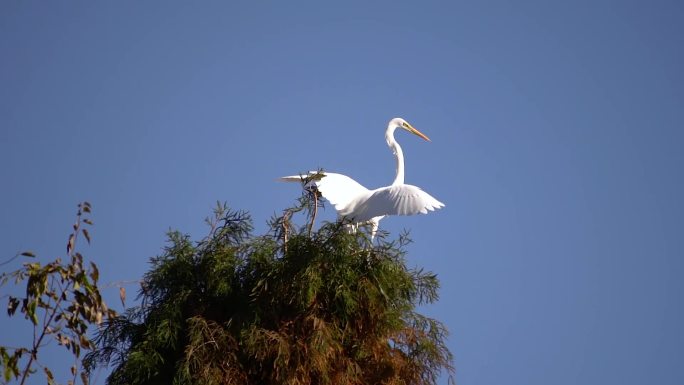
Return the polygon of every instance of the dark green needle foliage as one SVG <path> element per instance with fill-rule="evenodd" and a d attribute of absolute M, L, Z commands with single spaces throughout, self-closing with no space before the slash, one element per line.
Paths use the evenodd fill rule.
<path fill-rule="evenodd" d="M 188 236 L 172 231 L 163 254 L 152 259 L 152 268 L 143 279 L 140 305 L 105 323 L 97 338 L 98 349 L 86 358 L 89 369 L 108 364 L 114 366 L 107 384 L 434 384 L 442 371 L 452 374 L 451 355 L 445 344 L 446 330 L 439 322 L 416 313 L 415 306 L 437 300 L 438 282 L 434 274 L 406 267 L 404 257 L 405 236 L 391 243 L 382 239 L 373 246 L 363 233 L 349 234 L 341 223 L 324 224 L 320 229 L 309 234 L 309 224 L 298 229 L 290 223 L 290 214 L 304 206 L 286 212 L 285 216 L 273 220 L 270 232 L 266 236 L 252 237 L 250 219 L 246 213 L 232 211 L 219 204 L 208 237 L 193 243 Z"/>

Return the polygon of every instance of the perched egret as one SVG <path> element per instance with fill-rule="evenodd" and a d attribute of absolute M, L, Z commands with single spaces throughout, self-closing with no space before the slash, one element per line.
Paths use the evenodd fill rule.
<path fill-rule="evenodd" d="M 333 205 L 339 217 L 348 219 L 355 225 L 366 223 L 371 224 L 371 236 L 374 237 L 377 231 L 380 219 L 388 215 L 406 215 L 425 214 L 430 211 L 444 207 L 442 203 L 416 186 L 404 183 L 404 159 L 402 149 L 394 137 L 394 132 L 398 127 L 429 141 L 428 137 L 416 129 L 402 118 L 394 118 L 388 124 L 385 135 L 386 141 L 396 159 L 396 175 L 393 183 L 389 186 L 369 190 L 351 178 L 341 174 L 325 172 L 311 171 L 307 174 L 283 177 L 279 180 L 291 182 L 302 181 L 315 175 L 309 183 L 315 185 L 320 194 Z"/>

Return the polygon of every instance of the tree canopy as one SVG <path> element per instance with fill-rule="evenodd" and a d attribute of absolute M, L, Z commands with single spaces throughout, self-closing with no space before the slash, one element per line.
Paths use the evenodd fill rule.
<path fill-rule="evenodd" d="M 384 236 L 372 243 L 363 232 L 349 233 L 343 223 L 327 223 L 314 232 L 309 225 L 297 227 L 289 220 L 291 212 L 273 220 L 267 235 L 253 236 L 250 215 L 218 204 L 208 237 L 196 242 L 181 232 L 169 232 L 167 245 L 160 255 L 151 259 L 151 270 L 145 274 L 139 295 L 140 304 L 104 322 L 95 340 L 98 348 L 86 356 L 86 369 L 109 365 L 114 367 L 107 380 L 110 385 L 139 384 L 435 384 L 442 371 L 453 374 L 452 357 L 446 345 L 447 331 L 441 323 L 417 313 L 416 306 L 437 301 L 439 284 L 435 274 L 406 266 L 405 249 L 408 239 L 405 235 L 389 242 Z"/>

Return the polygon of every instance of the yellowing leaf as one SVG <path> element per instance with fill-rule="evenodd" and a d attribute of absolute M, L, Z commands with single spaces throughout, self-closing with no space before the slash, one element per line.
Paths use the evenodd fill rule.
<path fill-rule="evenodd" d="M 55 383 L 54 381 L 54 377 L 51 371 L 46 367 L 44 367 L 44 371 L 46 375 L 48 385 L 51 385 Z"/>
<path fill-rule="evenodd" d="M 125 308 L 126 292 L 125 288 L 122 286 L 119 291 L 121 302 L 123 307 Z"/>
<path fill-rule="evenodd" d="M 67 246 L 67 254 L 70 254 L 72 249 L 73 249 L 75 240 L 74 234 L 70 234 Z"/>
<path fill-rule="evenodd" d="M 90 262 L 91 268 L 90 276 L 94 283 L 96 283 L 99 278 L 99 271 L 96 265 L 92 262 Z"/>

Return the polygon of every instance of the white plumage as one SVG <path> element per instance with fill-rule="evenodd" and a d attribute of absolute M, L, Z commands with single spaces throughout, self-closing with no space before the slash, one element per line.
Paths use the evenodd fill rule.
<path fill-rule="evenodd" d="M 442 203 L 418 187 L 404 183 L 404 161 L 402 149 L 394 138 L 394 132 L 397 127 L 412 133 L 428 141 L 429 138 L 413 127 L 402 118 L 394 118 L 389 123 L 385 134 L 387 143 L 394 154 L 397 162 L 396 177 L 392 185 L 372 190 L 366 188 L 351 178 L 341 174 L 325 172 L 320 172 L 321 177 L 311 181 L 316 187 L 323 197 L 331 203 L 337 212 L 339 217 L 348 219 L 354 224 L 370 223 L 372 227 L 371 231 L 372 237 L 376 233 L 380 219 L 388 215 L 410 215 L 423 214 L 444 207 Z M 291 182 L 305 180 L 303 179 L 320 173 L 311 170 L 308 174 L 282 177 L 281 180 Z"/>
<path fill-rule="evenodd" d="M 405 184 L 379 188 L 359 195 L 348 203 L 345 207 L 338 211 L 340 216 L 349 218 L 356 222 L 364 222 L 378 216 L 395 215 L 408 215 L 425 214 L 429 211 L 441 208 L 445 205 L 433 197 L 416 186 Z"/>

